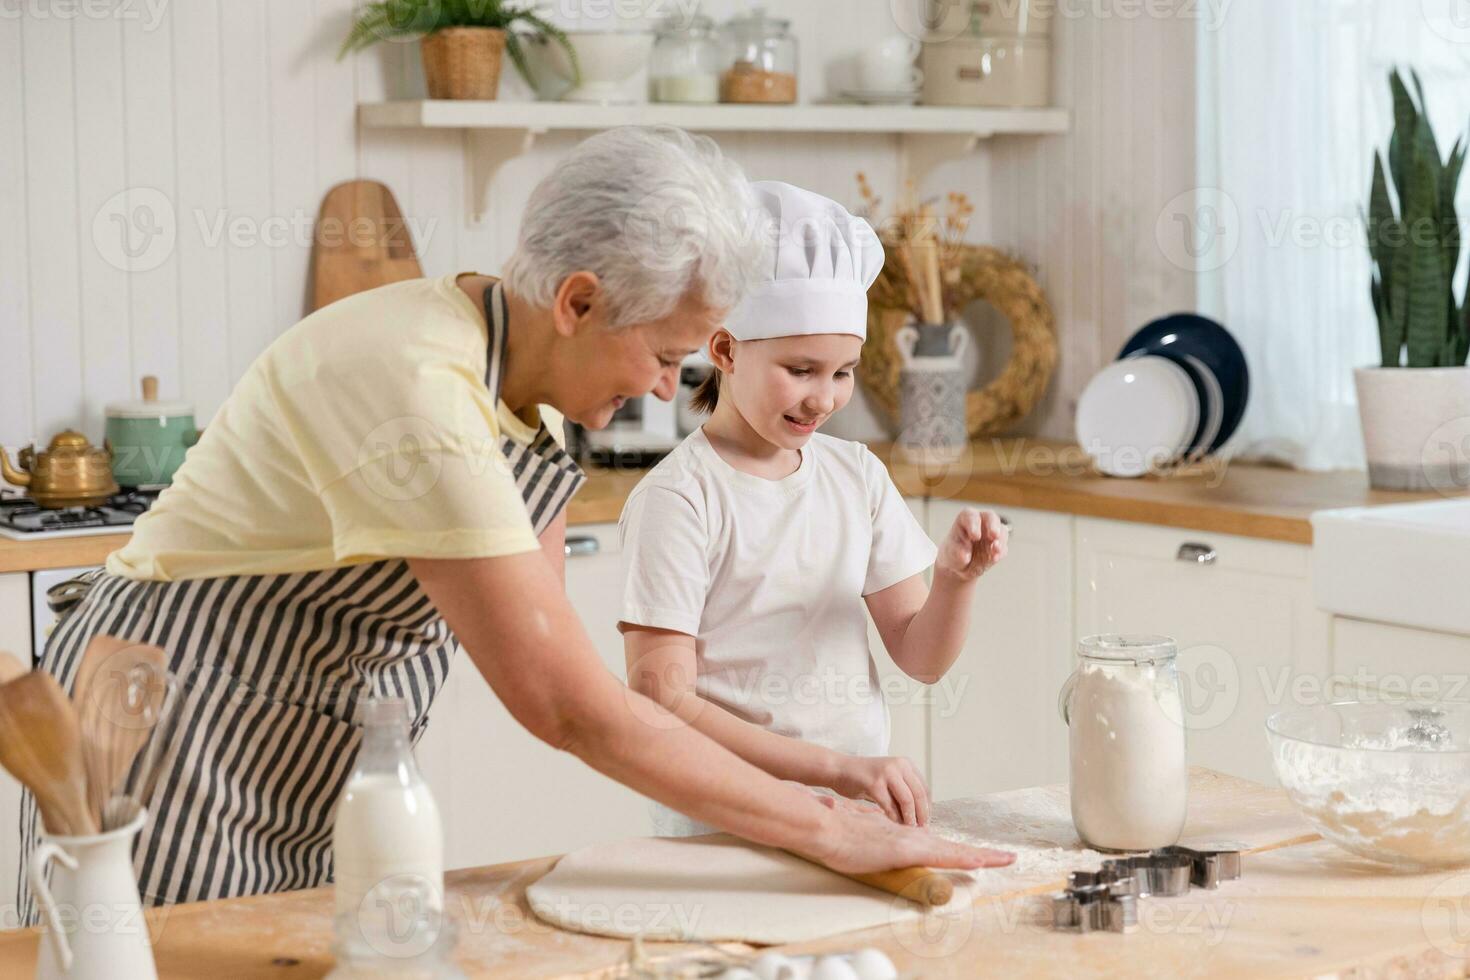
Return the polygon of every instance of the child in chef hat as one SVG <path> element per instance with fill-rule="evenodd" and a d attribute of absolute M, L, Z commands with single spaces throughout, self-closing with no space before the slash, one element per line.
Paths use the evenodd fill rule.
<path fill-rule="evenodd" d="M 876 804 L 896 821 L 921 826 L 929 817 L 928 788 L 910 760 L 888 756 L 889 722 L 867 636 L 870 614 L 894 663 L 914 679 L 935 684 L 954 662 L 964 641 L 976 579 L 1006 554 L 1006 530 L 994 512 L 964 511 L 937 550 L 905 505 L 882 463 L 865 445 L 820 434 L 818 428 L 849 401 L 866 328 L 868 288 L 883 266 L 883 250 L 872 227 L 829 199 L 783 182 L 754 182 L 759 221 L 772 244 L 770 269 L 708 344 L 714 371 L 696 395 L 696 407 L 711 416 L 637 485 L 619 521 L 627 575 L 620 614 L 630 685 L 771 775 Z M 703 833 L 710 829 L 655 803 L 655 831 L 664 835 Z M 932 587 L 923 573 L 934 566 Z"/>

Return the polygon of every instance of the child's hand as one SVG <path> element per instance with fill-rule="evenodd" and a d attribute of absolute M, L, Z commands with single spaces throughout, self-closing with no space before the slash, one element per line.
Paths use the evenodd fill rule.
<path fill-rule="evenodd" d="M 878 806 L 892 821 L 912 826 L 925 826 L 929 821 L 930 801 L 927 787 L 914 765 L 904 757 L 887 757 L 842 756 L 838 777 L 832 788 L 845 797 L 870 801 Z"/>
<path fill-rule="evenodd" d="M 940 546 L 935 568 L 966 581 L 976 579 L 1004 558 L 1008 548 L 1008 529 L 995 512 L 967 508 L 960 513 Z"/>

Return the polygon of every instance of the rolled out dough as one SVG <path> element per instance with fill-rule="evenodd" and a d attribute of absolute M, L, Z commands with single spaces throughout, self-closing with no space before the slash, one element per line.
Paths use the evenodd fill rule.
<path fill-rule="evenodd" d="M 1081 847 L 1064 813 L 1017 813 L 993 802 L 966 801 L 969 805 L 939 804 L 931 828 L 942 837 L 1015 851 L 1018 861 L 1005 868 L 953 873 L 956 895 L 947 906 L 931 910 L 853 881 L 780 850 L 758 846 L 726 834 L 687 838 L 641 838 L 596 845 L 565 855 L 550 873 L 527 888 L 527 898 L 537 917 L 571 931 L 624 938 L 638 935 L 651 940 L 692 941 L 740 941 L 765 945 L 805 941 L 878 926 L 896 925 L 928 915 L 962 915 L 978 898 L 1061 886 L 1070 870 L 1099 868 L 1103 856 Z"/>

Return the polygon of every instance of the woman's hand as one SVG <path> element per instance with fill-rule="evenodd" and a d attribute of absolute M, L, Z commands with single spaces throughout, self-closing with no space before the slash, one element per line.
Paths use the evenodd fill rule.
<path fill-rule="evenodd" d="M 1003 559 L 1007 553 L 1008 529 L 994 511 L 967 508 L 958 515 L 940 547 L 936 561 L 936 570 L 945 572 L 964 581 L 974 580 Z"/>
<path fill-rule="evenodd" d="M 923 829 L 901 825 L 874 811 L 861 811 L 830 797 L 819 797 L 822 803 L 833 811 L 821 838 L 807 848 L 788 848 L 804 857 L 840 873 L 851 874 L 920 866 L 941 869 L 972 869 L 1007 866 L 1016 859 L 1012 852 L 970 846 L 944 840 Z"/>
<path fill-rule="evenodd" d="M 930 810 L 930 800 L 927 787 L 917 769 L 908 759 L 901 757 L 868 757 L 840 755 L 837 762 L 838 772 L 830 787 L 845 797 L 869 801 L 877 805 L 890 821 L 911 826 L 927 826 Z"/>

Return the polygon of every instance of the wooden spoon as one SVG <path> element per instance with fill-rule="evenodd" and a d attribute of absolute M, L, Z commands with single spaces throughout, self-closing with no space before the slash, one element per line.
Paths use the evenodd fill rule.
<path fill-rule="evenodd" d="M 87 797 L 92 813 L 102 826 L 106 806 L 155 726 L 168 687 L 164 651 L 157 646 L 129 643 L 110 636 L 95 637 L 85 651 L 75 687 L 85 762 Z"/>
<path fill-rule="evenodd" d="M 99 826 L 87 804 L 81 739 L 76 712 L 53 676 L 42 671 L 30 671 L 0 687 L 0 763 L 35 795 L 45 830 L 52 835 L 73 836 L 96 834 Z"/>
<path fill-rule="evenodd" d="M 27 672 L 28 668 L 14 655 L 6 652 L 0 652 L 0 684 L 7 683 Z"/>

